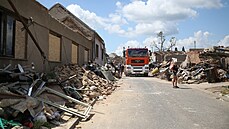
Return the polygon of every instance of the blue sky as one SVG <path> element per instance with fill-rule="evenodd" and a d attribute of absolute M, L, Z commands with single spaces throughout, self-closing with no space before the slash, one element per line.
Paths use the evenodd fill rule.
<path fill-rule="evenodd" d="M 132 47 L 142 47 L 146 46 L 155 51 L 157 50 L 155 46 L 159 41 L 157 35 L 161 30 L 164 34 L 165 38 L 165 48 L 169 46 L 169 40 L 174 36 L 176 40 L 176 47 L 180 50 L 184 46 L 186 50 L 194 47 L 194 41 L 196 41 L 196 47 L 201 48 L 207 48 L 220 45 L 229 46 L 229 4 L 227 0 L 36 0 L 49 9 L 56 3 L 60 3 L 89 26 L 98 32 L 100 36 L 104 39 L 106 46 L 107 53 L 111 53 L 114 52 L 120 55 L 123 47 L 131 46 Z"/>

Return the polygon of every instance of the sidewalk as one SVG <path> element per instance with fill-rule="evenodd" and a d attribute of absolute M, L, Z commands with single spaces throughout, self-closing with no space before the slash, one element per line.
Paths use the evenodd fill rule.
<path fill-rule="evenodd" d="M 229 82 L 225 82 L 213 83 L 203 82 L 205 83 L 195 84 L 181 84 L 179 85 L 184 85 L 190 87 L 194 89 L 197 89 L 209 94 L 210 94 L 216 97 L 216 99 L 219 99 L 229 102 L 229 94 L 225 95 L 222 95 L 221 90 L 222 92 L 223 87 L 221 86 L 229 86 Z"/>

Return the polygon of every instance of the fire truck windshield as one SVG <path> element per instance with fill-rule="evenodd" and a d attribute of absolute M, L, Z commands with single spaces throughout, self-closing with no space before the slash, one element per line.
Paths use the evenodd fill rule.
<path fill-rule="evenodd" d="M 131 57 L 141 57 L 148 56 L 148 50 L 146 49 L 129 49 L 128 52 L 128 56 Z"/>

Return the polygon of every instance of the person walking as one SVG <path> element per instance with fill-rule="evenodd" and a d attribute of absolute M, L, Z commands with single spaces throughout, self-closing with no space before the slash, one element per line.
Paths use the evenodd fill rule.
<path fill-rule="evenodd" d="M 178 76 L 177 78 L 178 69 L 179 69 L 176 63 L 177 62 L 171 62 L 170 67 L 171 72 L 172 70 L 172 79 L 173 77 L 172 82 L 173 88 L 179 88 L 177 85 L 177 80 Z"/>
<path fill-rule="evenodd" d="M 122 64 L 120 68 L 120 76 L 122 77 L 124 70 L 124 64 Z"/>

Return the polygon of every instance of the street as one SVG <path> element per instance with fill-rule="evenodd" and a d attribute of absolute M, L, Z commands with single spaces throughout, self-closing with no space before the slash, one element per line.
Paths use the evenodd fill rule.
<path fill-rule="evenodd" d="M 173 89 L 170 82 L 154 78 L 140 77 L 125 77 L 118 82 L 122 85 L 115 92 L 106 99 L 102 101 L 97 102 L 93 110 L 95 114 L 89 121 L 80 123 L 81 128 L 86 129 L 229 129 L 229 103 L 224 101 L 218 100 L 212 96 L 203 92 L 188 87 L 183 85 L 179 85 L 181 89 Z"/>

